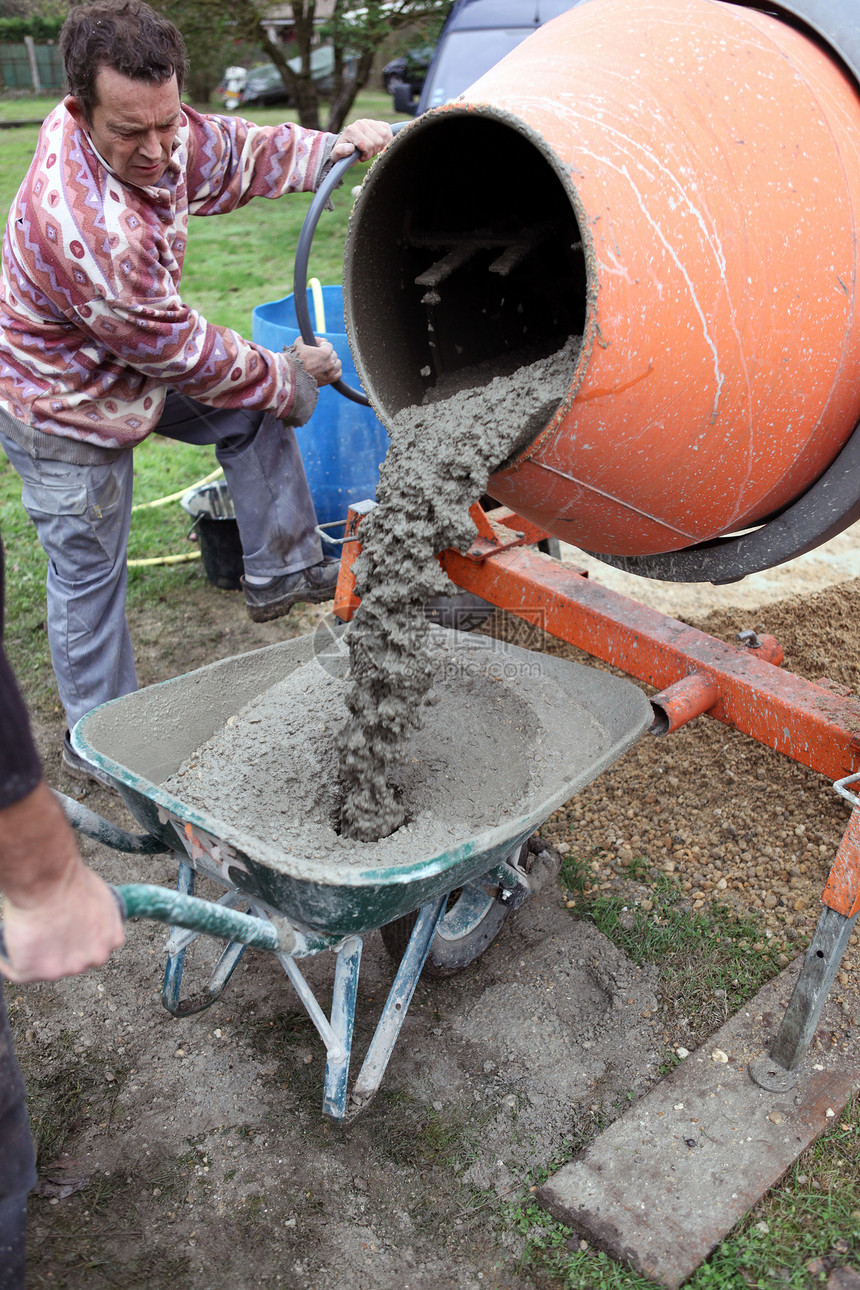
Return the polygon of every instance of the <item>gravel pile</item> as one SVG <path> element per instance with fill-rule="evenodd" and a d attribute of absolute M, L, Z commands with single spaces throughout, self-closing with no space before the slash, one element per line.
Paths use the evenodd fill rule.
<path fill-rule="evenodd" d="M 677 878 L 690 910 L 705 910 L 716 900 L 760 918 L 764 937 L 775 938 L 784 965 L 808 942 L 820 913 L 820 897 L 851 810 L 827 779 L 713 720 L 704 717 L 666 738 L 644 737 L 624 759 L 552 816 L 541 833 L 558 848 L 590 866 L 591 878 L 587 893 L 621 895 L 648 911 L 654 891 L 649 885 L 661 871 Z M 810 596 L 794 596 L 761 609 L 753 625 L 776 636 L 786 652 L 784 667 L 815 681 L 827 676 L 841 687 L 850 688 L 860 678 L 860 579 Z M 581 662 L 601 666 L 582 652 L 537 632 L 525 640 L 523 623 L 498 612 L 485 627 L 491 634 Z M 691 624 L 733 644 L 737 632 L 751 626 L 749 609 L 739 608 L 690 619 Z M 860 981 L 860 947 L 854 937 L 842 962 L 841 984 Z"/>

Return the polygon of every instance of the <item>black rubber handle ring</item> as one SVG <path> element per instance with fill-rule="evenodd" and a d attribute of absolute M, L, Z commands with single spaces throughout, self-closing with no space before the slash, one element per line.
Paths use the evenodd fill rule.
<path fill-rule="evenodd" d="M 307 301 L 307 272 L 311 246 L 320 216 L 332 194 L 353 164 L 360 159 L 356 149 L 352 154 L 336 161 L 316 192 L 307 213 L 299 235 L 296 251 L 294 273 L 294 304 L 302 340 L 309 345 L 318 345 L 311 322 Z M 370 406 L 369 401 L 363 390 L 354 388 L 340 380 L 331 386 L 345 397 L 363 406 Z M 394 133 L 410 122 L 398 122 L 391 125 Z"/>

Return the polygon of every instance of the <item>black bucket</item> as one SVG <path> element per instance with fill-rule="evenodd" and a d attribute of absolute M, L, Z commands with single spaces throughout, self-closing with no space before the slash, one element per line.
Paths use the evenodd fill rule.
<path fill-rule="evenodd" d="M 197 533 L 203 566 L 208 579 L 216 587 L 227 590 L 240 590 L 243 571 L 243 552 L 232 501 L 225 481 L 220 480 L 193 488 L 182 497 L 181 506 L 196 518 L 193 528 Z"/>
<path fill-rule="evenodd" d="M 203 566 L 209 581 L 218 588 L 229 590 L 241 590 L 241 577 L 243 573 L 243 553 L 236 519 L 214 519 L 200 515 L 196 525 Z"/>

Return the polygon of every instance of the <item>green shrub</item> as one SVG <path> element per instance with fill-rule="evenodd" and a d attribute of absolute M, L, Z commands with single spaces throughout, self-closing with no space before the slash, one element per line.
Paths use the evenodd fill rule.
<path fill-rule="evenodd" d="M 35 15 L 30 17 L 0 17 L 0 42 L 21 42 L 28 36 L 39 42 L 55 41 L 58 37 L 64 21 L 62 17 L 47 17 Z"/>

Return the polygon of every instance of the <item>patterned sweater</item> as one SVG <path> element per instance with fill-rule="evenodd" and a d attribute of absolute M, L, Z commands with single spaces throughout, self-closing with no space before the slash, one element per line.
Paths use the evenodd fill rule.
<path fill-rule="evenodd" d="M 0 409 L 16 420 L 0 419 L 0 426 L 18 440 L 28 431 L 42 447 L 37 454 L 72 461 L 99 458 L 142 441 L 157 425 L 168 386 L 214 407 L 246 407 L 270 411 L 290 422 L 297 397 L 297 381 L 310 382 L 288 356 L 267 351 L 226 328 L 210 324 L 180 299 L 179 291 L 189 215 L 215 215 L 231 210 L 258 196 L 274 198 L 290 192 L 314 190 L 335 137 L 289 125 L 261 128 L 240 119 L 201 115 L 185 106 L 168 170 L 156 186 L 141 188 L 120 181 L 61 103 L 44 122 L 33 161 L 11 209 L 4 240 L 0 284 Z M 59 436 L 56 455 L 45 450 L 46 436 Z"/>

